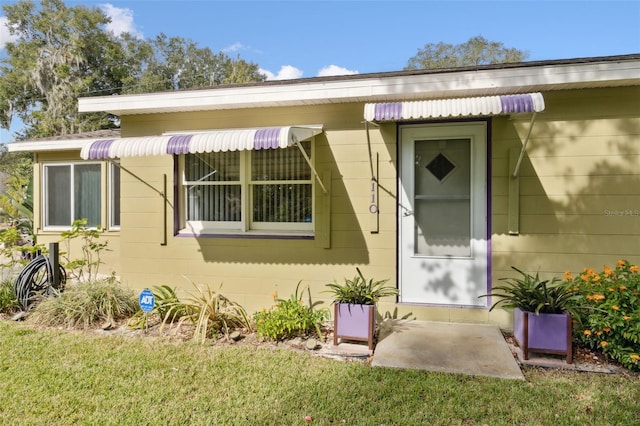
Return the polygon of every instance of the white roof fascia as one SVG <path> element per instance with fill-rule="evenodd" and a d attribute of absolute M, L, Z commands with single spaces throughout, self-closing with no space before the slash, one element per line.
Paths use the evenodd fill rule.
<path fill-rule="evenodd" d="M 496 69 L 452 71 L 421 74 L 384 76 L 379 74 L 369 77 L 317 81 L 311 80 L 288 84 L 256 85 L 155 93 L 131 95 L 119 95 L 79 98 L 79 112 L 107 112 L 120 115 L 268 107 L 312 105 L 330 103 L 367 102 L 491 95 L 562 89 L 636 85 L 640 84 L 640 59 L 615 62 L 600 62 L 502 68 Z"/>
<path fill-rule="evenodd" d="M 90 139 L 78 139 L 56 140 L 48 140 L 16 142 L 7 143 L 7 150 L 10 152 L 28 152 L 51 151 L 80 150 L 88 143 L 105 138 L 92 138 Z"/>

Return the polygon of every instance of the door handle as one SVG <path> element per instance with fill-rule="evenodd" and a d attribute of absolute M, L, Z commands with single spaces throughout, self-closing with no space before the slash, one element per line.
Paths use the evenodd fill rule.
<path fill-rule="evenodd" d="M 413 210 L 407 210 L 403 212 L 403 216 L 406 217 L 411 216 L 415 213 L 414 212 Z"/>

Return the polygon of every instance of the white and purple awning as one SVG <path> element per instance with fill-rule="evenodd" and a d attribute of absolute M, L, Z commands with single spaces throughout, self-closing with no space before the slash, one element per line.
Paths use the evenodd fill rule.
<path fill-rule="evenodd" d="M 364 117 L 366 121 L 389 121 L 418 120 L 434 118 L 446 118 L 503 115 L 510 114 L 541 112 L 545 109 L 544 99 L 541 93 L 522 94 L 461 98 L 385 103 L 371 103 L 365 104 Z"/>
<path fill-rule="evenodd" d="M 322 125 L 312 125 L 310 126 L 291 126 L 260 128 L 230 129 L 167 135 L 93 140 L 87 143 L 81 150 L 80 157 L 87 160 L 144 156 L 167 155 L 212 152 L 285 148 L 294 145 L 299 141 L 307 140 L 322 132 Z"/>

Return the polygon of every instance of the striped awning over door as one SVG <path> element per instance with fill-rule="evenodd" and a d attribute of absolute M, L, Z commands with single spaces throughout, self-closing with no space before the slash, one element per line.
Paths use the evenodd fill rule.
<path fill-rule="evenodd" d="M 384 103 L 371 103 L 365 104 L 364 115 L 365 120 L 378 122 L 385 121 L 420 120 L 424 119 L 486 116 L 510 114 L 541 112 L 545 109 L 544 99 L 541 93 L 529 93 L 527 94 L 515 94 L 509 95 L 443 99 Z"/>

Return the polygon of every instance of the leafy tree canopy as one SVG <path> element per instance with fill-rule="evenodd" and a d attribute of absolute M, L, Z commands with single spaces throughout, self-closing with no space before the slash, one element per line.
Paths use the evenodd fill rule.
<path fill-rule="evenodd" d="M 428 43 L 413 57 L 409 59 L 405 70 L 430 69 L 436 69 L 483 65 L 495 64 L 499 63 L 522 62 L 528 57 L 528 52 L 523 51 L 513 48 L 506 48 L 503 43 L 499 42 L 490 41 L 480 35 L 469 39 L 467 42 L 455 45 L 442 42 L 436 43 Z"/>
<path fill-rule="evenodd" d="M 0 57 L 0 127 L 9 129 L 13 118 L 19 117 L 26 127 L 16 137 L 21 140 L 43 138 L 117 127 L 117 118 L 106 113 L 78 114 L 77 97 L 185 89 L 222 84 L 262 81 L 265 77 L 259 73 L 258 65 L 198 46 L 195 42 L 178 37 L 169 37 L 163 34 L 148 40 L 143 40 L 126 33 L 117 36 L 105 29 L 110 20 L 100 8 L 78 5 L 69 7 L 61 0 L 24 0 L 16 3 L 2 5 L 10 33 L 17 37 L 15 41 L 6 45 L 6 54 Z M 5 185 L 5 191 L 0 191 L 0 212 L 11 218 L 26 217 L 30 206 L 31 156 L 27 153 L 8 153 L 5 146 L 0 146 L 0 177 Z"/>
<path fill-rule="evenodd" d="M 220 53 L 215 54 L 208 48 L 199 47 L 195 42 L 178 37 L 169 37 L 163 34 L 148 40 L 142 40 L 129 34 L 115 35 L 105 29 L 110 20 L 100 8 L 80 5 L 67 7 L 62 0 L 23 1 L 3 6 L 10 32 L 18 38 L 6 46 L 6 55 L 0 59 L 0 126 L 8 129 L 14 116 L 18 116 L 26 126 L 17 139 L 33 139 L 116 127 L 117 119 L 107 114 L 78 114 L 77 109 L 77 97 L 185 89 L 222 84 L 262 81 L 264 77 L 259 73 L 258 65 Z"/>

